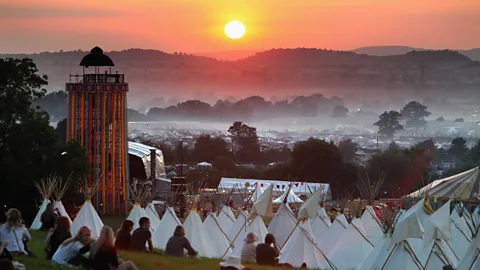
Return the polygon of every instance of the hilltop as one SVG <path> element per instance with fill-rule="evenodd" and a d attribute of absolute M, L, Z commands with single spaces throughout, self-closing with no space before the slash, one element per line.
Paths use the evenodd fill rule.
<path fill-rule="evenodd" d="M 352 50 L 352 52 L 374 56 L 402 55 L 412 51 L 425 51 L 428 49 L 410 47 L 406 46 L 370 46 L 368 47 L 363 47 Z M 480 48 L 476 48 L 469 50 L 454 50 L 466 56 L 475 61 L 480 61 Z"/>

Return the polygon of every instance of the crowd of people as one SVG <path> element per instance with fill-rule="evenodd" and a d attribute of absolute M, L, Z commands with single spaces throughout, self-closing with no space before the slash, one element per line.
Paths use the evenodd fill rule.
<path fill-rule="evenodd" d="M 71 231 L 69 218 L 60 215 L 53 209 L 53 205 L 49 205 L 41 217 L 42 225 L 41 229 L 48 232 L 44 244 L 45 257 L 54 265 L 80 267 L 87 270 L 102 270 L 106 269 L 129 270 L 137 270 L 136 265 L 131 261 L 124 261 L 117 252 L 128 251 L 154 253 L 150 228 L 150 220 L 143 216 L 139 221 L 139 228 L 133 230 L 134 222 L 125 219 L 115 236 L 113 229 L 107 225 L 103 227 L 97 240 L 91 239 L 91 229 L 86 226 L 80 228 L 73 236 Z M 0 269 L 13 270 L 26 269 L 23 265 L 15 261 L 16 256 L 37 256 L 28 249 L 28 243 L 32 239 L 27 228 L 23 225 L 20 211 L 13 208 L 7 212 L 7 222 L 0 226 Z M 272 234 L 267 234 L 263 243 L 259 243 L 258 237 L 253 233 L 249 233 L 244 240 L 241 257 L 229 256 L 219 265 L 221 270 L 247 269 L 241 263 L 245 263 L 272 266 L 287 266 L 278 263 L 279 249 Z M 179 225 L 175 229 L 173 234 L 166 243 L 165 255 L 177 257 L 197 257 L 198 253 L 192 246 L 186 236 L 183 226 Z"/>

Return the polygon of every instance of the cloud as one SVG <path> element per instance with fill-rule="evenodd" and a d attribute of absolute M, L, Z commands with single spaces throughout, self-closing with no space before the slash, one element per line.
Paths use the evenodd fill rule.
<path fill-rule="evenodd" d="M 110 17 L 115 17 L 123 15 L 123 13 L 119 11 L 115 10 L 109 10 L 77 8 L 52 7 L 34 6 L 17 6 L 4 3 L 0 3 L 0 18 L 18 19 L 41 18 L 87 18 Z"/>

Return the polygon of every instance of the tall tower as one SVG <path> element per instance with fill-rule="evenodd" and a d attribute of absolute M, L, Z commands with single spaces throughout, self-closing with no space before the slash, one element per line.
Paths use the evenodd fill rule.
<path fill-rule="evenodd" d="M 127 105 L 128 84 L 124 80 L 124 75 L 116 73 L 112 75 L 111 68 L 114 64 L 110 57 L 104 54 L 102 49 L 96 47 L 81 60 L 80 64 L 83 68 L 83 75 L 70 75 L 70 82 L 65 84 L 68 95 L 67 140 L 76 140 L 87 150 L 89 162 L 92 166 L 91 174 L 87 177 L 91 182 L 95 179 L 100 179 L 100 187 L 94 198 L 95 207 L 104 214 L 125 213 L 128 194 L 127 178 L 128 178 Z"/>

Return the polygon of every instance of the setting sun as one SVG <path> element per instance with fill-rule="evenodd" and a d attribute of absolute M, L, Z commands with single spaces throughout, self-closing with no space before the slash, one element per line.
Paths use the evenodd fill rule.
<path fill-rule="evenodd" d="M 230 38 L 233 39 L 238 39 L 242 37 L 244 35 L 245 31 L 245 27 L 242 22 L 238 21 L 239 20 L 236 20 L 232 21 L 227 24 L 226 25 L 224 30 L 226 35 Z"/>

